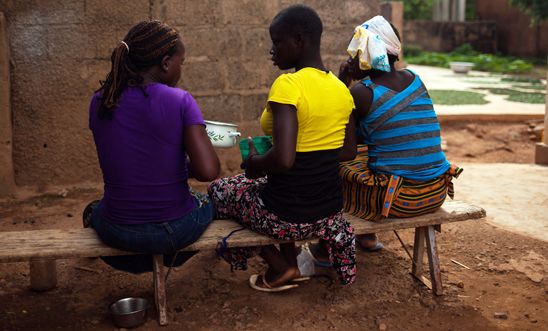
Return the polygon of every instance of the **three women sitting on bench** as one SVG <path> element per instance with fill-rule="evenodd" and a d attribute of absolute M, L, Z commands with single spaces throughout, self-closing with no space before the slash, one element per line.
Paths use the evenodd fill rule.
<path fill-rule="evenodd" d="M 136 257 L 114 257 L 106 261 L 115 267 L 134 272 L 151 270 L 150 254 L 165 254 L 167 265 L 180 264 L 192 254 L 180 254 L 179 259 L 174 258 L 177 251 L 197 240 L 214 217 L 234 219 L 249 229 L 280 240 L 301 240 L 313 237 L 321 238 L 320 252 L 335 268 L 342 284 L 352 284 L 356 278 L 355 237 L 352 228 L 343 216 L 342 209 L 367 220 L 383 216 L 408 217 L 430 212 L 440 207 L 446 196 L 452 194 L 451 177 L 460 174 L 460 169 L 449 165 L 440 147 L 440 128 L 428 94 L 419 77 L 409 70 L 395 70 L 400 47 L 398 34 L 388 22 L 379 16 L 357 27 L 348 49 L 351 58 L 340 68 L 339 79 L 324 67 L 320 53 L 322 22 L 314 10 L 301 4 L 284 9 L 276 15 L 270 26 L 272 62 L 282 70 L 296 70 L 279 76 L 272 85 L 260 123 L 265 134 L 273 136 L 273 147 L 263 155 L 257 154 L 250 139 L 250 154 L 244 162 L 245 174 L 213 181 L 207 190 L 211 199 L 191 192 L 187 182 L 190 171 L 198 180 L 211 181 L 219 175 L 219 161 L 204 129 L 204 122 L 197 104 L 189 93 L 176 87 L 184 58 L 184 47 L 176 30 L 156 21 L 142 22 L 133 27 L 112 54 L 112 69 L 90 104 L 90 122 L 104 179 L 105 189 L 103 199 L 91 209 L 88 219 L 103 241 L 116 248 L 146 253 Z M 302 279 L 297 265 L 295 244 L 281 244 L 279 249 L 273 245 L 253 248 L 220 248 L 219 254 L 236 269 L 246 269 L 248 258 L 258 253 L 269 264 L 266 273 L 250 277 L 250 286 L 261 291 L 282 291 L 298 286 L 296 282 Z M 363 247 L 377 246 L 374 237 L 361 237 Z M 356 161 L 356 132 L 362 145 Z M 351 80 L 361 81 L 348 90 Z"/>

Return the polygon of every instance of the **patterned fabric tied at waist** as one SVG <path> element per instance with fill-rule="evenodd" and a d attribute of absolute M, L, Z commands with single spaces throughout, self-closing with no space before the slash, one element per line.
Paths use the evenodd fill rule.
<path fill-rule="evenodd" d="M 367 146 L 359 145 L 356 159 L 341 164 L 339 170 L 343 183 L 344 208 L 346 212 L 370 221 L 380 216 L 386 217 L 390 216 L 397 217 L 411 217 L 430 212 L 440 207 L 447 194 L 453 200 L 454 192 L 452 179 L 458 177 L 463 170 L 453 164 L 446 173 L 439 177 L 428 181 L 416 181 L 407 179 L 400 176 L 376 173 L 367 167 L 368 161 Z"/>

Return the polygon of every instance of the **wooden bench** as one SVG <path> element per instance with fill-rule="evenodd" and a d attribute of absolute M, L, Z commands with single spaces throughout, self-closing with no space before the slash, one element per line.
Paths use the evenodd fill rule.
<path fill-rule="evenodd" d="M 16 262 L 29 261 L 31 286 L 37 290 L 46 290 L 56 286 L 56 274 L 55 263 L 57 259 L 135 254 L 118 250 L 107 246 L 101 242 L 93 229 L 82 228 L 65 230 L 45 230 L 0 232 L 0 262 Z M 348 215 L 346 217 L 354 227 L 356 235 L 410 228 L 415 228 L 415 236 L 413 250 L 412 274 L 432 289 L 435 295 L 442 295 L 442 286 L 439 261 L 436 244 L 435 231 L 441 231 L 441 224 L 483 218 L 487 214 L 482 208 L 458 201 L 448 201 L 437 212 L 413 218 L 401 219 L 387 219 L 380 222 L 370 222 Z M 228 220 L 215 220 L 197 242 L 184 249 L 195 250 L 214 249 L 220 239 L 234 230 L 241 228 L 236 222 Z M 160 325 L 168 325 L 167 317 L 164 268 L 162 255 L 154 255 L 153 262 L 154 296 Z M 244 229 L 233 234 L 228 241 L 230 247 L 260 246 L 277 243 L 277 241 Z M 430 281 L 423 276 L 423 260 L 425 249 L 427 253 L 430 273 Z"/>

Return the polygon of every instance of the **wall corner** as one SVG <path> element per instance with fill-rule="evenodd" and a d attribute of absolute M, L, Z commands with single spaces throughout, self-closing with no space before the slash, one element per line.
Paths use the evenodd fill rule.
<path fill-rule="evenodd" d="M 14 193 L 16 187 L 15 182 L 12 153 L 13 149 L 13 136 L 12 132 L 13 128 L 11 109 L 10 63 L 10 56 L 7 23 L 3 12 L 0 11 L 0 197 Z"/>

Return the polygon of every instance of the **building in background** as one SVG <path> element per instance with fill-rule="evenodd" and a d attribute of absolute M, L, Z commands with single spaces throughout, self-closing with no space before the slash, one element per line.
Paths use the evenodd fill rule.
<path fill-rule="evenodd" d="M 531 25 L 531 17 L 517 8 L 510 6 L 509 0 L 434 0 L 432 1 L 418 1 L 426 6 L 431 6 L 432 19 L 425 19 L 425 11 L 423 6 L 420 17 L 413 17 L 411 7 L 406 7 L 405 29 L 405 43 L 419 46 L 423 49 L 429 51 L 449 52 L 465 43 L 470 44 L 475 50 L 486 53 L 501 53 L 507 55 L 544 58 L 548 53 L 548 21 L 534 26 Z"/>
<path fill-rule="evenodd" d="M 15 186 L 37 186 L 78 184 L 85 181 L 100 182 L 101 175 L 91 134 L 89 128 L 88 108 L 90 99 L 109 69 L 112 50 L 134 24 L 142 20 L 159 19 L 178 28 L 187 47 L 186 59 L 180 86 L 193 93 L 206 119 L 237 123 L 243 133 L 252 135 L 261 132 L 257 119 L 264 107 L 270 85 L 280 73 L 271 63 L 269 52 L 271 44 L 267 28 L 275 14 L 281 9 L 294 3 L 304 3 L 316 9 L 324 23 L 322 52 L 326 66 L 335 72 L 346 58 L 346 46 L 355 26 L 380 12 L 378 1 L 347 0 L 335 1 L 311 0 L 286 0 L 282 1 L 256 0 L 243 2 L 239 0 L 127 0 L 123 1 L 55 0 L 26 1 L 0 0 L 0 189 L 0 195 L 8 193 Z M 219 150 L 225 172 L 238 171 L 241 158 L 237 149 Z"/>
<path fill-rule="evenodd" d="M 533 57 L 546 58 L 548 51 L 548 22 L 541 23 L 534 26 L 531 25 L 531 17 L 523 12 L 519 9 L 511 6 L 508 0 L 476 0 L 475 5 L 476 19 L 480 21 L 491 21 L 495 23 L 497 31 L 497 37 L 498 51 L 504 54 L 525 57 Z"/>
<path fill-rule="evenodd" d="M 466 0 L 438 0 L 433 3 L 433 9 L 432 20 L 442 22 L 464 22 L 466 18 Z"/>

